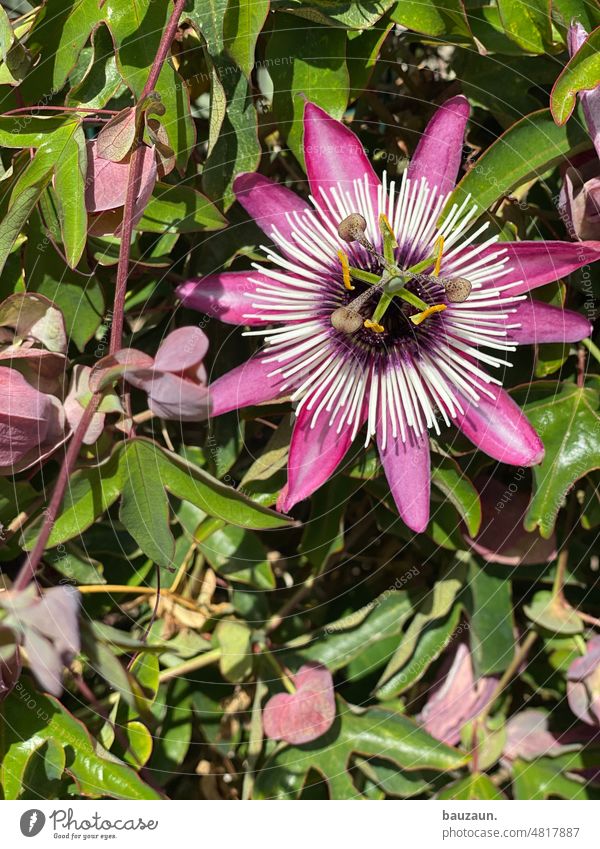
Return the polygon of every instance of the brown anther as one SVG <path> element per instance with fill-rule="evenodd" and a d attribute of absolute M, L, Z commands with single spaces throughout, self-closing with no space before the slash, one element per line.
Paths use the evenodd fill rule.
<path fill-rule="evenodd" d="M 472 285 L 468 279 L 460 277 L 445 279 L 442 281 L 446 292 L 446 296 L 449 302 L 454 303 L 460 303 L 467 300 L 472 290 Z"/>
<path fill-rule="evenodd" d="M 358 213 L 352 213 L 342 220 L 338 226 L 338 234 L 343 241 L 350 243 L 357 241 L 362 243 L 365 238 L 367 223 L 364 217 Z"/>
<path fill-rule="evenodd" d="M 355 333 L 363 326 L 363 319 L 358 311 L 354 310 L 347 306 L 336 308 L 330 317 L 331 325 L 336 329 L 348 335 Z"/>

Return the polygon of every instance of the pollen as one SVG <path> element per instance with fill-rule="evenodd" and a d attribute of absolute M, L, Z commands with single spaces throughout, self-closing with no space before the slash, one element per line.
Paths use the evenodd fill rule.
<path fill-rule="evenodd" d="M 391 224 L 386 214 L 382 212 L 379 217 L 380 230 L 386 229 L 388 235 L 393 242 L 393 246 L 397 248 L 397 241 Z"/>
<path fill-rule="evenodd" d="M 372 330 L 376 333 L 383 333 L 385 329 L 382 325 L 377 322 L 367 318 L 364 322 L 364 328 Z"/>
<path fill-rule="evenodd" d="M 341 264 L 342 268 L 343 281 L 344 285 L 347 290 L 354 290 L 355 288 L 351 282 L 349 261 L 347 255 L 340 249 L 337 254 Z"/>
<path fill-rule="evenodd" d="M 440 235 L 436 242 L 436 249 L 437 253 L 433 275 L 434 277 L 438 277 L 440 273 L 444 247 L 444 237 Z"/>
<path fill-rule="evenodd" d="M 419 325 L 433 314 L 439 313 L 443 311 L 447 308 L 445 304 L 438 304 L 432 306 L 421 312 L 415 315 L 411 316 L 411 320 L 414 325 Z"/>

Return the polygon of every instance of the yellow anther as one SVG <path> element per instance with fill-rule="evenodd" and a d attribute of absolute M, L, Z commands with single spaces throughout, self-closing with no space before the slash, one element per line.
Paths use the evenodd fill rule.
<path fill-rule="evenodd" d="M 384 333 L 384 327 L 380 324 L 367 318 L 364 322 L 364 328 L 372 330 L 376 333 Z"/>
<path fill-rule="evenodd" d="M 438 277 L 440 273 L 443 254 L 444 244 L 444 237 L 440 235 L 437 240 L 435 246 L 437 253 L 433 275 L 434 277 Z"/>
<path fill-rule="evenodd" d="M 349 261 L 347 255 L 340 249 L 337 254 L 340 261 L 342 267 L 343 281 L 344 285 L 347 290 L 354 290 L 355 288 L 351 282 Z"/>
<path fill-rule="evenodd" d="M 394 247 L 397 247 L 397 240 L 390 222 L 386 214 L 384 213 L 380 213 L 379 218 L 380 230 L 383 226 L 393 241 Z"/>
<path fill-rule="evenodd" d="M 419 325 L 429 317 L 433 314 L 438 313 L 443 311 L 447 308 L 445 304 L 439 304 L 432 306 L 421 312 L 415 315 L 411 316 L 411 320 L 415 325 Z"/>

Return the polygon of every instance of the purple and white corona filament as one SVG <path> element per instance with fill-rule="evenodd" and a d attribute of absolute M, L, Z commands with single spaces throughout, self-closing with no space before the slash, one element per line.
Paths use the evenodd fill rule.
<path fill-rule="evenodd" d="M 469 103 L 461 96 L 449 100 L 433 117 L 405 174 L 398 180 L 377 177 L 355 134 L 311 103 L 305 105 L 304 151 L 311 193 L 310 204 L 283 187 L 255 174 L 242 175 L 235 181 L 236 196 L 274 244 L 262 247 L 267 262 L 247 272 L 227 272 L 184 283 L 177 289 L 184 303 L 229 322 L 261 328 L 248 332 L 265 338 L 261 353 L 210 385 L 212 415 L 288 395 L 293 399 L 296 417 L 288 465 L 288 480 L 277 505 L 285 511 L 317 489 L 337 467 L 364 424 L 365 446 L 374 437 L 399 513 L 411 528 L 420 532 L 428 523 L 430 474 L 428 433 L 455 424 L 480 448 L 498 460 L 526 466 L 541 462 L 544 448 L 530 424 L 501 386 L 510 353 L 521 343 L 580 340 L 589 334 L 589 322 L 578 314 L 531 300 L 529 291 L 600 257 L 600 243 L 533 242 L 499 243 L 496 235 L 485 238 L 489 223 L 474 225 L 481 211 L 467 197 L 441 217 L 459 169 Z"/>

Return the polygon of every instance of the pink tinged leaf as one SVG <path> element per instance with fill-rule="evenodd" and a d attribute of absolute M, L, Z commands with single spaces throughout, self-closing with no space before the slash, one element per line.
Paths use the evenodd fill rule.
<path fill-rule="evenodd" d="M 516 305 L 516 311 L 510 318 L 510 324 L 520 324 L 519 328 L 508 329 L 508 339 L 519 344 L 535 344 L 551 342 L 576 342 L 589 336 L 592 330 L 590 322 L 583 316 L 576 312 L 529 299 Z"/>
<path fill-rule="evenodd" d="M 80 650 L 80 638 L 78 621 L 80 600 L 79 592 L 73 587 L 62 587 L 49 588 L 41 599 L 36 598 L 26 606 L 14 605 L 15 617 L 24 634 L 24 646 L 31 669 L 42 687 L 54 695 L 59 696 L 62 690 L 61 674 L 63 666 L 70 664 L 73 658 Z"/>
<path fill-rule="evenodd" d="M 408 171 L 408 176 L 411 181 L 420 181 L 424 176 L 430 186 L 437 186 L 439 196 L 445 196 L 453 189 L 456 182 L 462 156 L 464 134 L 470 111 L 469 103 L 464 96 L 459 95 L 450 99 L 440 106 L 428 124 L 413 156 Z"/>
<path fill-rule="evenodd" d="M 544 446 L 536 432 L 518 406 L 503 389 L 489 385 L 488 389 L 494 394 L 494 399 L 482 393 L 476 407 L 463 396 L 459 397 L 465 413 L 458 412 L 454 421 L 457 427 L 482 451 L 498 461 L 514 465 L 532 466 L 541 462 L 544 455 Z"/>
<path fill-rule="evenodd" d="M 499 249 L 505 250 L 507 272 L 493 281 L 493 286 L 513 284 L 506 292 L 512 296 L 526 293 L 531 290 L 564 277 L 581 267 L 587 265 L 600 259 L 600 241 L 590 241 L 577 243 L 556 241 L 552 242 L 525 242 L 520 242 L 496 244 L 482 251 L 480 255 L 482 259 L 496 255 Z"/>
<path fill-rule="evenodd" d="M 15 340 L 29 340 L 33 343 L 39 343 L 50 352 L 64 354 L 67 349 L 67 337 L 64 319 L 60 311 L 51 300 L 39 293 L 14 293 L 5 299 L 0 306 L 0 327 L 13 329 Z"/>
<path fill-rule="evenodd" d="M 551 562 L 556 556 L 556 536 L 554 531 L 549 539 L 543 539 L 537 532 L 529 533 L 524 528 L 523 523 L 530 499 L 529 490 L 523 491 L 519 488 L 519 481 L 514 480 L 509 484 L 510 488 L 493 478 L 482 477 L 475 482 L 481 494 L 482 514 L 481 530 L 475 539 L 466 537 L 472 548 L 488 562 L 513 566 L 535 564 Z M 520 481 L 526 476 L 521 474 Z"/>
<path fill-rule="evenodd" d="M 582 162 L 575 167 L 566 168 L 559 204 L 560 213 L 572 237 L 583 240 L 596 238 L 600 236 L 600 162 L 594 153 L 593 158 Z"/>
<path fill-rule="evenodd" d="M 135 386 L 135 376 L 140 372 L 146 372 L 152 370 L 154 363 L 154 358 L 134 348 L 124 348 L 99 360 L 93 368 L 88 379 L 91 392 L 100 392 L 120 377 L 124 377 Z"/>
<path fill-rule="evenodd" d="M 10 467 L 22 461 L 28 453 L 36 449 L 44 443 L 48 432 L 52 408 L 50 396 L 41 393 L 31 386 L 20 373 L 13 369 L 0 366 L 0 467 Z"/>
<path fill-rule="evenodd" d="M 600 84 L 593 89 L 588 91 L 580 91 L 578 95 L 582 105 L 587 126 L 598 155 L 600 158 Z M 574 21 L 569 28 L 567 39 L 569 54 L 571 58 L 577 53 L 587 39 L 588 34 L 584 27 L 578 22 Z"/>
<path fill-rule="evenodd" d="M 390 489 L 399 513 L 404 522 L 416 533 L 424 532 L 429 520 L 430 498 L 430 450 L 427 436 L 417 436 L 409 427 L 406 442 L 402 442 L 400 434 L 394 439 L 392 433 L 392 427 L 389 415 L 386 411 L 388 418 L 386 425 L 386 444 L 383 448 L 383 428 L 380 424 L 377 433 L 377 442 L 379 453 Z"/>
<path fill-rule="evenodd" d="M 435 738 L 449 745 L 456 745 L 460 740 L 460 732 L 463 726 L 481 711 L 492 696 L 498 679 L 487 677 L 475 680 L 471 656 L 468 646 L 464 643 L 459 643 L 453 656 L 448 659 L 419 718 L 427 731 Z"/>
<path fill-rule="evenodd" d="M 261 175 L 252 173 L 244 173 L 237 176 L 232 185 L 237 199 L 246 211 L 269 238 L 275 241 L 273 234 L 274 227 L 287 240 L 294 244 L 293 234 L 295 227 L 293 213 L 303 215 L 311 210 L 310 206 L 299 196 L 289 189 Z"/>
<path fill-rule="evenodd" d="M 147 392 L 149 408 L 158 416 L 164 419 L 186 421 L 196 421 L 208 418 L 210 409 L 209 404 L 210 394 L 208 388 L 174 374 L 156 371 L 148 378 L 137 383 L 138 387 Z"/>
<path fill-rule="evenodd" d="M 119 162 L 114 162 L 100 158 L 95 148 L 96 142 L 88 142 L 88 167 L 86 181 L 86 207 L 90 215 L 88 231 L 95 235 L 118 235 L 122 221 L 128 181 L 130 156 Z M 142 151 L 142 169 L 137 190 L 133 218 L 134 226 L 139 221 L 152 194 L 157 177 L 157 170 L 154 149 L 144 144 Z"/>
<path fill-rule="evenodd" d="M 545 711 L 537 709 L 527 709 L 511 717 L 506 724 L 506 741 L 503 753 L 504 758 L 511 760 L 518 758 L 529 760 L 544 756 L 556 756 L 577 747 L 574 739 L 570 744 L 565 740 L 558 737 L 549 730 L 548 724 L 549 716 Z"/>
<path fill-rule="evenodd" d="M 308 410 L 306 403 L 301 409 L 295 421 L 290 446 L 288 465 L 288 478 L 287 485 L 278 498 L 277 509 L 286 512 L 299 502 L 307 498 L 326 482 L 341 463 L 352 443 L 352 427 L 344 427 L 338 435 L 336 426 L 328 424 L 331 414 L 324 411 L 312 428 L 314 410 Z"/>
<path fill-rule="evenodd" d="M 255 357 L 225 374 L 209 386 L 210 392 L 210 416 L 216 416 L 234 410 L 273 400 L 282 394 L 279 390 L 280 381 L 274 376 L 269 376 L 274 367 L 273 362 L 266 362 L 260 357 Z"/>
<path fill-rule="evenodd" d="M 89 384 L 89 378 L 92 371 L 90 366 L 74 365 L 71 386 L 63 405 L 67 421 L 72 431 L 75 431 L 84 413 L 85 408 L 92 395 Z M 90 445 L 95 443 L 102 433 L 104 428 L 105 416 L 104 412 L 95 412 L 83 439 L 84 444 Z"/>
<path fill-rule="evenodd" d="M 303 665 L 292 679 L 296 689 L 296 693 L 281 693 L 274 696 L 267 702 L 263 711 L 263 725 L 265 736 L 275 740 L 282 740 L 293 745 L 300 745 L 314 741 L 327 732 L 334 722 L 336 711 L 334 689 L 331 673 L 324 667 L 318 664 Z"/>
<path fill-rule="evenodd" d="M 192 326 L 186 326 L 170 332 L 158 349 L 154 362 L 154 369 L 161 371 L 179 374 L 195 367 L 202 361 L 207 352 L 209 344 L 207 336 L 200 328 Z"/>
<path fill-rule="evenodd" d="M 359 180 L 364 184 L 365 176 L 374 215 L 378 210 L 378 193 L 380 181 L 371 164 L 360 141 L 352 131 L 315 104 L 307 102 L 304 111 L 304 126 L 303 149 L 311 193 L 316 200 L 321 200 L 321 189 L 328 191 L 339 183 L 343 191 L 352 192 L 354 180 Z"/>
<path fill-rule="evenodd" d="M 199 311 L 224 322 L 239 325 L 264 325 L 268 322 L 256 316 L 249 317 L 261 310 L 252 307 L 252 296 L 255 292 L 257 284 L 266 284 L 273 285 L 274 281 L 262 273 L 254 271 L 236 271 L 219 273 L 196 279 L 190 279 L 176 288 L 177 294 L 185 306 Z"/>
<path fill-rule="evenodd" d="M 574 714 L 589 725 L 600 725 L 600 637 L 592 638 L 586 645 L 586 654 L 572 662 L 567 673 L 567 694 L 569 705 Z"/>
<path fill-rule="evenodd" d="M 10 652 L 9 646 L 13 638 L 8 628 L 0 628 L 0 644 L 3 650 L 0 656 L 0 703 L 12 690 L 20 677 L 22 665 L 20 652 L 18 646 L 14 645 L 14 651 Z"/>
<path fill-rule="evenodd" d="M 138 116 L 136 110 L 131 107 L 127 107 L 110 119 L 101 129 L 96 140 L 96 148 L 98 157 L 115 162 L 121 162 L 130 152 L 135 140 Z"/>

